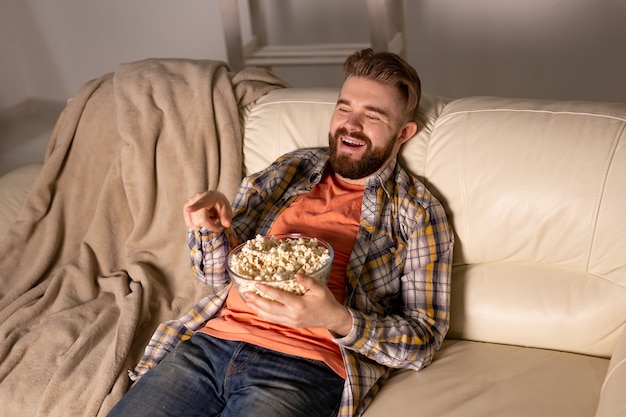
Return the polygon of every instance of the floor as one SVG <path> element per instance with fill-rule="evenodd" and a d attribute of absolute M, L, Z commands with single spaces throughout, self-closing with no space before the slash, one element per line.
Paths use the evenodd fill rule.
<path fill-rule="evenodd" d="M 56 122 L 65 105 L 65 102 L 54 102 L 38 100 L 29 100 L 0 113 L 0 176 L 18 167 L 38 162 L 42 162 L 47 148 L 48 143 Z"/>

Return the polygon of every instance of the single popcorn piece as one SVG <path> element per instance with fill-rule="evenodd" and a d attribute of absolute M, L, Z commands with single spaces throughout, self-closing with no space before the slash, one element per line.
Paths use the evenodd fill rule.
<path fill-rule="evenodd" d="M 290 237 L 279 239 L 274 236 L 265 237 L 258 235 L 253 239 L 247 241 L 241 248 L 239 252 L 235 253 L 230 257 L 229 266 L 232 271 L 241 276 L 257 281 L 269 281 L 271 285 L 296 294 L 303 294 L 306 290 L 294 279 L 297 274 L 312 275 L 326 265 L 331 257 L 330 251 L 315 238 Z M 247 286 L 239 291 L 255 290 L 254 282 L 244 283 L 238 279 L 240 287 Z"/>

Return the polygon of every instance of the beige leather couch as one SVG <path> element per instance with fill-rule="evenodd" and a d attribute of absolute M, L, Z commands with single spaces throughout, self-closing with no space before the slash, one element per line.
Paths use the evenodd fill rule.
<path fill-rule="evenodd" d="M 457 237 L 453 275 L 451 329 L 433 364 L 419 372 L 400 372 L 385 385 L 366 413 L 366 417 L 407 416 L 470 417 L 501 416 L 626 417 L 626 152 L 626 104 L 566 102 L 480 97 L 452 100 L 426 95 L 421 103 L 420 132 L 402 149 L 401 160 L 410 171 L 421 177 L 446 206 Z M 328 121 L 338 92 L 332 89 L 285 89 L 273 91 L 248 108 L 245 115 L 244 172 L 248 174 L 265 166 L 278 156 L 295 148 L 327 145 Z M 0 178 L 0 236 L 5 234 L 39 166 L 29 166 Z"/>

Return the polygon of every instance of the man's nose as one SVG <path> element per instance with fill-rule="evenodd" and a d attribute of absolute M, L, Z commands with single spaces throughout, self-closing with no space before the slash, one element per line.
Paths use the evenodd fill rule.
<path fill-rule="evenodd" d="M 345 125 L 349 132 L 350 131 L 361 131 L 363 128 L 363 116 L 356 114 L 351 114 L 347 119 Z"/>

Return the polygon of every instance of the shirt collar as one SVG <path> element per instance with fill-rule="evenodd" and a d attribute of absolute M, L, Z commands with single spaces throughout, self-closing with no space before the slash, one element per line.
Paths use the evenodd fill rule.
<path fill-rule="evenodd" d="M 366 182 L 366 189 L 370 189 L 374 190 L 379 187 L 381 187 L 389 199 L 390 195 L 391 197 L 392 182 L 395 177 L 394 175 L 395 169 L 397 162 L 397 157 L 395 157 L 379 172 L 369 177 Z"/>

